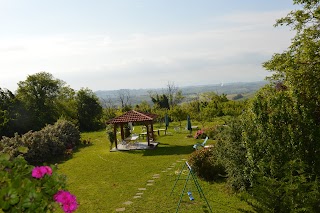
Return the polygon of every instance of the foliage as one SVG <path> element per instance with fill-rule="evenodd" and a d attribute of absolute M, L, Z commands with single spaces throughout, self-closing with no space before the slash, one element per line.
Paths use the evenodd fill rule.
<path fill-rule="evenodd" d="M 246 102 L 236 101 L 231 101 L 227 99 L 225 94 L 218 95 L 213 92 L 209 92 L 211 93 L 206 93 L 202 94 L 194 100 L 190 102 L 183 105 L 186 112 L 191 115 L 193 119 L 201 123 L 203 129 L 206 123 L 211 121 L 214 117 L 229 116 L 239 116 L 246 107 Z"/>
<path fill-rule="evenodd" d="M 168 113 L 173 120 L 174 121 L 178 121 L 179 123 L 180 129 L 182 125 L 181 123 L 187 116 L 187 114 L 185 110 L 179 105 L 176 105 L 178 106 L 171 107 L 169 111 L 168 112 Z"/>
<path fill-rule="evenodd" d="M 179 104 L 184 98 L 183 94 L 182 96 L 182 91 L 176 86 L 175 86 L 174 82 L 168 82 L 166 90 L 166 94 L 165 94 L 168 99 L 169 108 L 168 109 L 173 107 Z"/>
<path fill-rule="evenodd" d="M 144 112 L 151 112 L 151 108 L 150 104 L 146 101 L 142 101 L 142 102 L 135 106 L 134 110 Z"/>
<path fill-rule="evenodd" d="M 257 199 L 262 200 L 269 195 L 266 191 L 260 190 L 261 187 L 266 187 L 270 190 L 272 189 L 279 192 L 274 194 L 274 200 L 268 200 L 267 206 L 273 206 L 274 209 L 299 209 L 310 208 L 310 203 L 306 202 L 300 202 L 300 198 L 308 196 L 306 191 L 298 191 L 310 186 L 316 190 L 320 189 L 314 186 L 320 173 L 318 169 L 320 158 L 317 153 L 320 151 L 319 141 L 319 125 L 315 123 L 313 116 L 308 116 L 305 109 L 297 102 L 290 91 L 279 91 L 270 86 L 260 91 L 249 106 L 249 110 L 245 114 L 243 125 L 244 129 L 242 134 L 247 156 L 247 168 L 244 175 L 249 178 L 253 194 Z M 294 206 L 285 200 L 290 200 L 297 205 Z M 301 184 L 301 189 L 293 186 Z M 297 191 L 301 197 L 296 197 Z M 317 202 L 311 205 L 318 205 Z"/>
<path fill-rule="evenodd" d="M 102 107 L 97 97 L 91 90 L 87 89 L 82 89 L 77 92 L 77 93 L 76 97 L 77 109 L 79 125 L 80 131 L 90 131 L 100 129 L 104 126 L 101 120 L 103 111 Z"/>
<path fill-rule="evenodd" d="M 57 110 L 59 117 L 65 120 L 71 121 L 73 124 L 78 125 L 80 125 L 78 123 L 77 114 L 78 114 L 77 110 L 77 106 L 75 98 L 76 93 L 74 89 L 73 89 L 68 86 L 65 86 L 60 88 L 57 100 L 55 102 Z"/>
<path fill-rule="evenodd" d="M 225 174 L 225 170 L 223 166 L 217 157 L 215 147 L 210 147 L 212 148 L 207 148 L 199 150 L 197 150 L 190 155 L 189 159 L 189 163 L 190 163 L 192 168 L 196 173 L 197 175 L 205 180 L 210 181 L 216 181 L 221 178 Z"/>
<path fill-rule="evenodd" d="M 0 142 L 0 154 L 8 154 L 11 158 L 16 157 L 21 154 L 21 153 L 19 149 L 21 148 L 19 147 L 23 147 L 23 143 L 24 145 L 22 138 L 17 133 L 13 136 L 15 137 L 8 138 L 10 137 L 3 137 L 1 141 Z"/>
<path fill-rule="evenodd" d="M 244 119 L 243 145 L 245 143 L 248 166 L 245 172 L 250 181 L 253 196 L 266 208 L 276 211 L 304 211 L 319 212 L 319 192 L 320 158 L 319 154 L 320 150 L 320 103 L 319 52 L 320 44 L 319 39 L 320 1 L 295 0 L 294 4 L 302 5 L 301 9 L 290 12 L 287 16 L 278 20 L 276 26 L 283 25 L 289 25 L 297 32 L 289 48 L 281 54 L 274 54 L 271 60 L 264 63 L 265 68 L 274 72 L 271 78 L 272 84 L 259 92 L 250 105 Z M 274 199 L 265 199 L 270 196 L 271 191 Z M 314 198 L 310 198 L 309 191 L 313 194 Z"/>
<path fill-rule="evenodd" d="M 108 125 L 106 129 L 106 133 L 110 142 L 110 150 L 112 149 L 113 145 L 115 142 L 115 137 L 113 129 L 111 126 L 112 125 Z"/>
<path fill-rule="evenodd" d="M 64 146 L 68 149 L 72 149 L 80 145 L 80 133 L 77 127 L 71 122 L 66 120 L 60 119 L 53 125 L 54 132 L 51 133 L 59 139 L 59 141 L 63 142 Z"/>
<path fill-rule="evenodd" d="M 76 127 L 72 123 L 67 121 L 60 120 L 53 125 L 48 125 L 44 128 L 42 130 L 33 132 L 31 131 L 21 136 L 17 134 L 12 138 L 4 137 L 0 142 L 0 153 L 6 153 L 13 157 L 19 155 L 19 147 L 23 146 L 28 148 L 28 151 L 24 155 L 26 159 L 29 163 L 40 163 L 47 162 L 51 160 L 55 159 L 64 155 L 66 149 L 72 149 L 80 144 L 80 133 Z"/>
<path fill-rule="evenodd" d="M 229 188 L 230 188 L 236 191 L 242 191 L 248 188 L 249 184 L 249 181 L 245 173 L 246 169 L 248 168 L 246 155 L 248 151 L 242 141 L 243 121 L 241 117 L 232 119 L 224 125 L 214 126 L 212 129 L 214 133 L 212 136 L 212 138 L 215 138 L 217 142 L 216 146 L 217 152 L 217 157 L 224 167 L 228 177 L 227 181 Z M 211 133 L 209 130 L 208 135 L 211 137 Z"/>
<path fill-rule="evenodd" d="M 59 94 L 59 89 L 63 86 L 64 82 L 58 79 L 56 79 L 49 73 L 41 72 L 33 75 L 29 75 L 25 81 L 20 81 L 18 84 L 17 97 L 24 105 L 27 110 L 31 113 L 32 123 L 32 129 L 37 130 L 41 129 L 46 124 L 52 124 L 57 120 L 58 116 L 57 110 L 55 102 Z"/>
<path fill-rule="evenodd" d="M 30 125 L 29 117 L 29 113 L 27 112 L 23 106 L 22 102 L 18 100 L 14 94 L 10 91 L 6 89 L 1 89 L 0 87 L 0 138 L 3 136 L 13 136 L 15 132 L 24 133 L 27 131 Z"/>
<path fill-rule="evenodd" d="M 163 109 L 170 109 L 169 103 L 169 99 L 168 99 L 167 95 L 163 94 L 161 95 L 155 94 L 157 95 L 151 96 L 151 98 L 152 102 L 160 108 Z"/>
<path fill-rule="evenodd" d="M 154 114 L 158 115 L 157 116 L 156 120 L 158 121 L 160 126 L 164 123 L 164 119 L 162 119 L 166 116 L 165 115 L 168 111 L 168 110 L 164 108 L 160 108 L 158 105 L 154 105 L 151 112 Z"/>
<path fill-rule="evenodd" d="M 319 198 L 320 200 L 319 185 L 319 180 L 311 180 L 309 175 L 303 170 L 304 166 L 300 164 L 303 162 L 293 161 L 288 161 L 281 170 L 281 171 L 285 172 L 282 177 L 277 178 L 270 176 L 257 176 L 256 183 L 254 187 L 250 190 L 250 194 L 258 201 L 258 205 L 254 205 L 258 212 L 320 212 L 320 205 Z"/>
<path fill-rule="evenodd" d="M 26 161 L 21 157 L 10 159 L 8 155 L 0 155 L 0 174 L 1 178 L 0 183 L 0 208 L 5 212 L 54 212 L 57 206 L 53 198 L 57 193 L 58 191 L 65 188 L 65 176 L 57 174 L 55 167 L 44 166 L 40 167 L 35 167 L 28 165 Z M 73 208 L 64 212 L 72 212 L 77 208 Z"/>
<path fill-rule="evenodd" d="M 232 99 L 232 100 L 236 100 L 240 99 L 244 97 L 242 94 L 239 94 L 235 95 Z"/>

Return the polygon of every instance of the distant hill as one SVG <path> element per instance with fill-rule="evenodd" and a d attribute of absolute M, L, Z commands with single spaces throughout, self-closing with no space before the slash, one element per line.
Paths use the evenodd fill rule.
<path fill-rule="evenodd" d="M 219 84 L 207 85 L 191 86 L 179 87 L 180 90 L 182 90 L 182 94 L 186 97 L 186 100 L 190 100 L 198 94 L 206 92 L 214 92 L 218 94 L 225 94 L 229 97 L 233 97 L 237 94 L 242 94 L 247 97 L 254 93 L 262 87 L 267 84 L 267 81 L 259 81 L 257 82 L 243 82 L 233 83 Z M 154 89 L 128 89 L 124 90 L 129 92 L 131 99 L 131 104 L 134 105 L 138 104 L 142 101 L 146 101 L 151 104 L 151 102 L 148 91 L 152 91 L 159 94 L 163 94 L 166 88 L 156 88 Z M 111 100 L 116 105 L 120 105 L 119 94 L 121 90 L 102 90 L 94 92 L 98 97 L 103 100 Z"/>

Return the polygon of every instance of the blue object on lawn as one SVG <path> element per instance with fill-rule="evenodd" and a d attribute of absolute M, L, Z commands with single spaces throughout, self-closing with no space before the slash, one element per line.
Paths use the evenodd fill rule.
<path fill-rule="evenodd" d="M 194 145 L 193 144 L 193 148 L 197 150 L 199 147 L 204 147 L 208 139 L 208 135 L 202 143 L 198 143 Z"/>
<path fill-rule="evenodd" d="M 190 191 L 186 193 L 188 194 L 190 200 L 193 201 L 194 199 L 191 192 Z"/>

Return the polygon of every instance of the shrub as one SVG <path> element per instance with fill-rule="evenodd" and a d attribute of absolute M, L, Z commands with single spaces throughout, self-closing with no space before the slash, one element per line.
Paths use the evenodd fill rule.
<path fill-rule="evenodd" d="M 54 202 L 54 198 L 61 190 L 65 189 L 65 176 L 56 173 L 56 168 L 47 166 L 35 167 L 28 165 L 26 161 L 20 156 L 16 158 L 12 158 L 7 154 L 2 154 L 0 157 L 0 208 L 5 212 L 53 212 L 57 208 L 58 204 Z M 78 205 L 75 198 L 68 203 L 64 199 L 64 203 L 60 204 L 65 212 L 72 212 L 76 209 Z M 67 204 L 70 207 L 72 203 L 72 208 L 66 208 Z"/>
<path fill-rule="evenodd" d="M 111 150 L 115 141 L 115 137 L 114 132 L 111 126 L 107 126 L 106 131 L 110 144 L 110 150 Z"/>
<path fill-rule="evenodd" d="M 215 153 L 215 147 L 211 147 L 213 148 L 198 150 L 194 152 L 193 152 L 189 158 L 189 164 L 190 162 L 192 168 L 199 177 L 205 179 L 203 180 L 212 181 L 217 180 L 221 178 L 225 173 L 225 171 L 223 166 L 219 161 L 216 154 Z"/>
<path fill-rule="evenodd" d="M 48 125 L 40 131 L 33 132 L 31 131 L 21 136 L 16 134 L 14 138 L 8 138 L 4 137 L 0 142 L 0 152 L 8 154 L 13 157 L 17 156 L 19 153 L 18 147 L 24 146 L 28 148 L 28 152 L 24 154 L 25 159 L 30 163 L 35 164 L 46 162 L 50 161 L 58 157 L 62 157 L 65 153 L 67 149 L 69 150 L 74 148 L 80 144 L 80 133 L 76 127 L 72 123 L 67 121 L 60 120 L 53 125 Z"/>
<path fill-rule="evenodd" d="M 25 159 L 30 163 L 35 164 L 46 162 L 47 162 L 52 159 L 53 154 L 56 154 L 59 147 L 53 145 L 48 143 L 55 143 L 51 141 L 53 138 L 48 135 L 43 134 L 47 131 L 41 131 L 31 132 L 31 131 L 21 136 L 24 144 L 29 149 L 27 153 L 24 154 Z M 50 151 L 55 151 L 53 152 Z"/>
<path fill-rule="evenodd" d="M 11 138 L 7 137 L 2 137 L 2 139 L 0 142 L 0 154 L 3 153 L 9 154 L 10 157 L 15 157 L 22 153 L 19 152 L 19 147 L 23 146 L 23 142 L 20 136 L 16 133 L 15 133 L 14 137 Z"/>
<path fill-rule="evenodd" d="M 79 145 L 80 145 L 80 133 L 76 126 L 71 122 L 69 121 L 59 119 L 53 126 L 54 127 L 56 136 L 57 137 L 59 138 L 59 141 L 63 142 L 64 146 L 68 149 L 72 149 Z"/>

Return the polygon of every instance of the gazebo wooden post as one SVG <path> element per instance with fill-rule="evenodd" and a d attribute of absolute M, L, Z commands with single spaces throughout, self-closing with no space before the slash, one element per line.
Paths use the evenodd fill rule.
<path fill-rule="evenodd" d="M 116 149 L 118 148 L 117 145 L 117 124 L 114 124 L 114 137 Z"/>
<path fill-rule="evenodd" d="M 124 129 L 123 128 L 124 124 L 122 123 L 120 123 L 121 131 L 121 136 L 123 142 L 124 140 Z"/>
<path fill-rule="evenodd" d="M 146 138 L 147 136 L 148 147 L 150 145 L 150 141 L 149 132 L 149 126 L 147 122 L 145 123 L 147 132 Z"/>
<path fill-rule="evenodd" d="M 154 141 L 154 137 L 153 126 L 153 122 L 151 122 L 151 133 L 153 141 Z M 150 146 L 150 143 L 147 145 Z"/>

